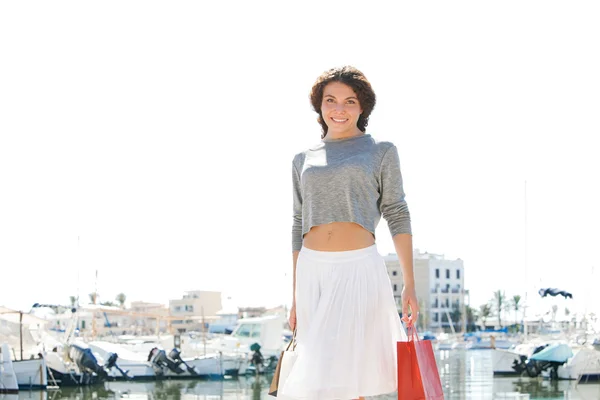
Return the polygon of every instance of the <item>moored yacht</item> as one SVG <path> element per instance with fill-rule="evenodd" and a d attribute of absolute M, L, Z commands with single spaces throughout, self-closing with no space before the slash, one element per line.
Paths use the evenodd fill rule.
<path fill-rule="evenodd" d="M 10 351 L 8 344 L 4 343 L 0 347 L 0 394 L 18 394 L 19 389 L 15 372 L 13 369 L 13 366 Z"/>

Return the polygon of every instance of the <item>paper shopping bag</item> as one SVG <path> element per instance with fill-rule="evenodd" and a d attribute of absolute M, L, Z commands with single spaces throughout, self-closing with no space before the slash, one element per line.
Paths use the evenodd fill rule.
<path fill-rule="evenodd" d="M 278 392 L 283 386 L 288 376 L 297 357 L 297 354 L 295 349 L 296 345 L 295 338 L 295 332 L 293 337 L 285 351 L 282 352 L 279 358 L 273 378 L 270 387 L 268 394 L 281 399 L 285 397 Z"/>
<path fill-rule="evenodd" d="M 409 327 L 409 341 L 405 342 L 397 342 L 398 382 L 398 400 L 443 400 L 444 396 L 431 341 L 427 340 L 419 340 L 414 328 Z"/>

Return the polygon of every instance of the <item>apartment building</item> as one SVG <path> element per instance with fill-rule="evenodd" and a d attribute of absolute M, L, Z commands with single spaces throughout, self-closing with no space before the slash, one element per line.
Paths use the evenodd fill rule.
<path fill-rule="evenodd" d="M 464 286 L 464 264 L 462 259 L 448 260 L 443 255 L 419 251 L 415 248 L 413 256 L 415 281 L 416 290 L 419 303 L 421 319 L 420 324 L 427 329 L 438 330 L 458 331 L 464 329 L 466 320 L 465 315 L 466 297 L 468 293 Z M 396 254 L 390 254 L 384 257 L 391 283 L 398 310 L 401 311 L 401 293 L 403 285 L 402 272 L 398 258 Z"/>
<path fill-rule="evenodd" d="M 178 332 L 182 333 L 188 331 L 201 331 L 206 328 L 209 322 L 217 319 L 217 313 L 222 310 L 222 297 L 221 292 L 213 291 L 187 291 L 181 299 L 169 300 L 169 306 L 170 314 L 173 319 L 171 323 L 172 328 Z"/>

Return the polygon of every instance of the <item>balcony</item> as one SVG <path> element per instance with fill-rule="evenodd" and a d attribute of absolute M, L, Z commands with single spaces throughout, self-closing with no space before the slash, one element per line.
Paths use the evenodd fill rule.
<path fill-rule="evenodd" d="M 437 289 L 432 289 L 429 291 L 433 294 L 438 294 L 436 293 L 444 294 L 448 294 L 450 293 L 455 294 L 459 294 L 463 293 L 463 289 L 459 288 L 441 288 Z"/>

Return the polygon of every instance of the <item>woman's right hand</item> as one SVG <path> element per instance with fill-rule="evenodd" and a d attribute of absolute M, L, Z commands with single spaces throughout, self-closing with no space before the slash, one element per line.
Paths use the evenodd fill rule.
<path fill-rule="evenodd" d="M 296 306 L 295 302 L 294 302 L 290 310 L 289 320 L 288 320 L 291 330 L 294 331 L 296 330 Z"/>

